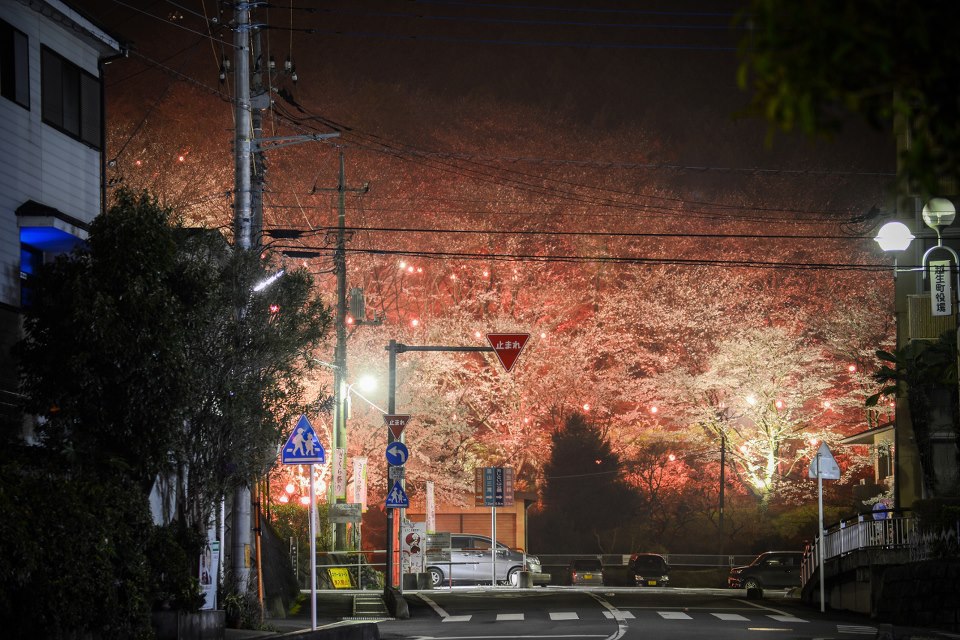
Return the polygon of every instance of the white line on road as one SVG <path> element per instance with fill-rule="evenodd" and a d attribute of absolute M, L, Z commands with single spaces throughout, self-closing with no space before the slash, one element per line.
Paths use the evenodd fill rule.
<path fill-rule="evenodd" d="M 669 620 L 692 620 L 691 616 L 683 612 L 677 611 L 658 611 L 657 613 L 663 618 Z"/>
<path fill-rule="evenodd" d="M 789 623 L 806 623 L 809 621 L 802 619 L 798 618 L 794 616 L 786 615 L 768 615 L 768 617 L 772 619 L 780 622 Z"/>
<path fill-rule="evenodd" d="M 609 619 L 623 620 L 626 619 L 635 619 L 634 613 L 627 611 L 615 610 L 617 611 L 603 611 L 604 616 Z"/>
<path fill-rule="evenodd" d="M 743 616 L 738 614 L 720 613 L 712 613 L 713 616 L 721 620 L 728 621 L 749 621 L 749 619 Z"/>
<path fill-rule="evenodd" d="M 555 621 L 564 620 L 576 620 L 580 618 L 576 612 L 550 612 L 549 615 L 550 619 Z"/>
<path fill-rule="evenodd" d="M 617 622 L 617 631 L 609 636 L 608 635 L 606 640 L 620 640 L 626 634 L 628 627 L 622 616 L 622 612 L 616 607 L 603 598 L 592 592 L 586 592 L 605 608 L 607 612 L 611 613 Z"/>
<path fill-rule="evenodd" d="M 499 621 L 524 621 L 524 613 L 502 613 L 497 615 L 496 620 Z"/>
<path fill-rule="evenodd" d="M 421 593 L 417 595 L 427 604 L 442 618 L 446 619 L 449 615 L 446 611 L 430 598 Z"/>
<path fill-rule="evenodd" d="M 442 617 L 442 622 L 469 622 L 473 615 L 447 615 Z"/>

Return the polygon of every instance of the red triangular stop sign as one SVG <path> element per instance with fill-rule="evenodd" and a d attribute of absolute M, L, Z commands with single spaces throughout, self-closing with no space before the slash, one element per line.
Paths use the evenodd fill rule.
<path fill-rule="evenodd" d="M 506 371 L 510 372 L 516 361 L 523 349 L 530 335 L 529 333 L 493 333 L 487 335 L 488 341 Z"/>
<path fill-rule="evenodd" d="M 393 436 L 394 440 L 399 440 L 411 416 L 409 415 L 384 414 L 384 421 L 387 427 Z"/>

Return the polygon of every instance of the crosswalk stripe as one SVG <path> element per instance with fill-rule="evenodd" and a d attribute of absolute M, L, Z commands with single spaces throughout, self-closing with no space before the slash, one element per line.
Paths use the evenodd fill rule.
<path fill-rule="evenodd" d="M 623 611 L 617 610 L 616 612 L 612 612 L 608 610 L 604 610 L 603 613 L 604 616 L 609 619 L 616 619 L 620 620 L 629 619 L 636 619 L 633 613 L 629 611 Z"/>
<path fill-rule="evenodd" d="M 869 626 L 857 625 L 844 625 L 838 624 L 837 629 L 838 633 L 844 633 L 866 635 L 876 634 L 877 628 Z"/>
<path fill-rule="evenodd" d="M 550 612 L 550 619 L 555 621 L 562 620 L 575 620 L 579 619 L 578 613 L 574 612 Z"/>
<path fill-rule="evenodd" d="M 690 620 L 693 618 L 686 613 L 675 611 L 658 611 L 657 613 L 663 618 L 669 620 Z"/>
<path fill-rule="evenodd" d="M 499 621 L 524 621 L 524 613 L 502 613 L 497 615 L 496 620 Z"/>
<path fill-rule="evenodd" d="M 472 615 L 448 615 L 450 616 L 443 617 L 442 620 L 444 622 L 468 622 L 472 619 Z"/>
<path fill-rule="evenodd" d="M 768 617 L 775 620 L 780 622 L 791 623 L 805 623 L 809 621 L 792 616 L 788 615 L 768 615 Z"/>
<path fill-rule="evenodd" d="M 728 621 L 748 621 L 749 619 L 743 616 L 738 614 L 722 613 L 712 613 L 713 616 L 721 620 Z"/>

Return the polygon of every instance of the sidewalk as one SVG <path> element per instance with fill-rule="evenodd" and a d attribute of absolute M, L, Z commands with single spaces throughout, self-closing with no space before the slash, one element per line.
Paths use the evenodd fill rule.
<path fill-rule="evenodd" d="M 345 621 L 317 620 L 317 631 L 311 630 L 311 621 L 300 618 L 290 619 L 267 619 L 264 626 L 272 630 L 224 629 L 224 640 L 246 640 L 292 638 L 300 638 L 314 640 L 374 640 L 379 639 L 379 630 L 375 623 L 367 621 Z"/>

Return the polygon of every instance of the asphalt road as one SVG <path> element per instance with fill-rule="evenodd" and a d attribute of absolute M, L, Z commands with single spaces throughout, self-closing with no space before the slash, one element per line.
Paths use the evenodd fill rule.
<path fill-rule="evenodd" d="M 742 590 L 662 589 L 615 589 L 598 587 L 594 589 L 546 588 L 527 590 L 494 590 L 490 589 L 440 590 L 406 594 L 411 616 L 410 620 L 380 622 L 382 638 L 402 638 L 462 640 L 536 639 L 577 638 L 607 640 L 650 638 L 784 640 L 877 638 L 879 626 L 865 617 L 838 612 L 823 614 L 777 592 L 767 592 L 762 600 L 748 600 Z"/>

